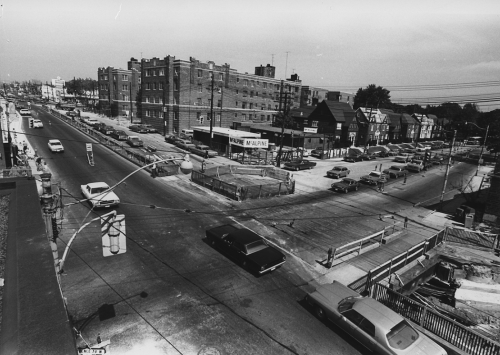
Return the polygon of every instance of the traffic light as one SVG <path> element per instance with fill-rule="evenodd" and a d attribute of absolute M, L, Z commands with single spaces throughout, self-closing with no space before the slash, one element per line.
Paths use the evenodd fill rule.
<path fill-rule="evenodd" d="M 33 128 L 34 126 L 34 121 L 31 117 L 29 120 L 29 128 Z"/>
<path fill-rule="evenodd" d="M 52 226 L 52 237 L 54 242 L 56 242 L 59 235 L 58 227 L 57 223 L 57 219 L 54 217 L 51 218 Z"/>

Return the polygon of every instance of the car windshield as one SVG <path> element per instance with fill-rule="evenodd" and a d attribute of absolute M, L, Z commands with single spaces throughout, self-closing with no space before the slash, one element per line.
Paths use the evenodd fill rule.
<path fill-rule="evenodd" d="M 405 349 L 412 344 L 418 339 L 419 335 L 410 325 L 406 320 L 403 320 L 390 330 L 390 331 L 386 336 L 390 346 L 393 348 L 401 350 Z"/>
<path fill-rule="evenodd" d="M 92 192 L 93 194 L 100 193 L 101 193 L 107 190 L 109 188 L 107 187 L 94 187 L 96 188 L 92 188 Z"/>
<path fill-rule="evenodd" d="M 379 177 L 380 175 L 380 173 L 372 172 L 368 175 L 374 177 Z"/>
<path fill-rule="evenodd" d="M 263 240 L 259 240 L 251 243 L 246 246 L 248 255 L 249 254 L 251 254 L 266 248 L 268 247 L 265 241 Z"/>
<path fill-rule="evenodd" d="M 51 144 L 49 145 L 55 146 L 59 146 L 62 144 L 59 142 L 52 142 L 48 144 Z"/>
<path fill-rule="evenodd" d="M 340 301 L 339 304 L 338 309 L 340 313 L 346 312 L 347 311 L 351 309 L 356 302 L 358 298 L 350 296 Z"/>

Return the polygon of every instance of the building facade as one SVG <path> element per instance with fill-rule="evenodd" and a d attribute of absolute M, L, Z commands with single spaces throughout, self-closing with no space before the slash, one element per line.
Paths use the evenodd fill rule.
<path fill-rule="evenodd" d="M 309 86 L 302 86 L 300 97 L 300 107 L 316 106 L 322 101 L 327 99 L 328 90 L 321 88 Z"/>
<path fill-rule="evenodd" d="M 419 132 L 418 139 L 423 141 L 431 139 L 432 132 L 434 127 L 434 120 L 426 115 L 424 114 L 413 114 L 412 116 L 419 124 Z M 437 116 L 431 115 L 435 117 Z"/>
<path fill-rule="evenodd" d="M 269 65 L 265 67 L 256 67 L 256 72 L 263 75 L 240 73 L 236 70 L 231 68 L 229 64 L 217 65 L 212 61 L 202 62 L 192 57 L 188 61 L 176 59 L 173 55 L 162 58 L 142 59 L 142 122 L 150 124 L 165 134 L 177 134 L 183 129 L 191 129 L 192 127 L 209 126 L 213 114 L 212 127 L 230 128 L 239 122 L 272 122 L 280 107 L 280 91 L 283 102 L 286 97 L 292 107 L 298 107 L 301 84 L 300 79 L 283 81 L 273 78 L 275 69 Z"/>
<path fill-rule="evenodd" d="M 115 68 L 111 67 L 101 68 L 98 69 L 98 79 L 99 101 L 100 111 L 109 116 L 125 116 L 130 118 L 132 122 L 138 122 L 138 110 L 136 102 L 141 83 L 141 69 L 140 62 L 133 58 L 128 63 L 128 69 Z"/>
<path fill-rule="evenodd" d="M 387 121 L 389 126 L 388 137 L 388 143 L 398 143 L 403 142 L 401 131 L 401 114 L 393 111 L 389 109 L 380 109 L 381 112 L 387 116 Z"/>
<path fill-rule="evenodd" d="M 411 116 L 409 114 L 403 113 L 400 118 L 401 126 L 401 142 L 408 143 L 414 142 L 416 140 L 419 133 L 419 123 Z"/>
<path fill-rule="evenodd" d="M 353 107 L 355 94 L 341 91 L 328 91 L 326 99 L 329 101 L 343 102 L 349 104 L 351 108 Z"/>
<path fill-rule="evenodd" d="M 366 146 L 370 145 L 371 146 L 387 143 L 388 141 L 389 127 L 386 113 L 382 113 L 379 109 L 373 108 L 360 107 L 356 111 L 356 118 L 358 125 L 359 133 L 357 145 Z"/>

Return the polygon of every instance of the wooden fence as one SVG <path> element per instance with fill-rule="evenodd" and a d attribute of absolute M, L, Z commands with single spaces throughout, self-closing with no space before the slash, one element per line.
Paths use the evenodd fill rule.
<path fill-rule="evenodd" d="M 455 321 L 431 308 L 427 307 L 380 284 L 375 284 L 372 290 L 371 297 L 378 301 L 399 314 L 417 324 L 452 345 L 471 355 L 496 355 L 500 354 L 500 343 L 488 338 L 473 330 Z"/>

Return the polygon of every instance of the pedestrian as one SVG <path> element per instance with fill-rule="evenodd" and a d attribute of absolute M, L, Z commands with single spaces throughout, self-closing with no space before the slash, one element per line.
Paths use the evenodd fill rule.
<path fill-rule="evenodd" d="M 42 171 L 42 165 L 41 167 L 42 159 L 41 157 L 38 157 L 35 162 L 36 163 L 37 171 Z"/>
<path fill-rule="evenodd" d="M 403 184 L 406 184 L 407 182 L 407 176 L 408 175 L 404 174 L 404 180 Z"/>
<path fill-rule="evenodd" d="M 209 153 L 207 149 L 205 152 L 205 159 L 208 159 L 209 157 Z"/>
<path fill-rule="evenodd" d="M 156 163 L 153 163 L 151 172 L 151 176 L 154 178 L 156 178 L 157 174 L 156 167 Z"/>
<path fill-rule="evenodd" d="M 405 216 L 404 223 L 404 228 L 407 229 L 408 222 L 408 218 L 409 217 Z"/>
<path fill-rule="evenodd" d="M 330 268 L 332 266 L 333 260 L 333 251 L 332 247 L 330 247 L 327 254 L 328 255 L 327 258 L 327 266 Z"/>
<path fill-rule="evenodd" d="M 102 341 L 100 334 L 101 333 L 98 333 L 97 340 L 97 344 L 100 344 Z"/>
<path fill-rule="evenodd" d="M 25 141 L 23 141 L 23 153 L 26 154 L 26 152 L 28 149 L 27 142 Z"/>
<path fill-rule="evenodd" d="M 385 183 L 383 180 L 381 183 L 381 192 L 384 192 L 385 184 Z"/>

